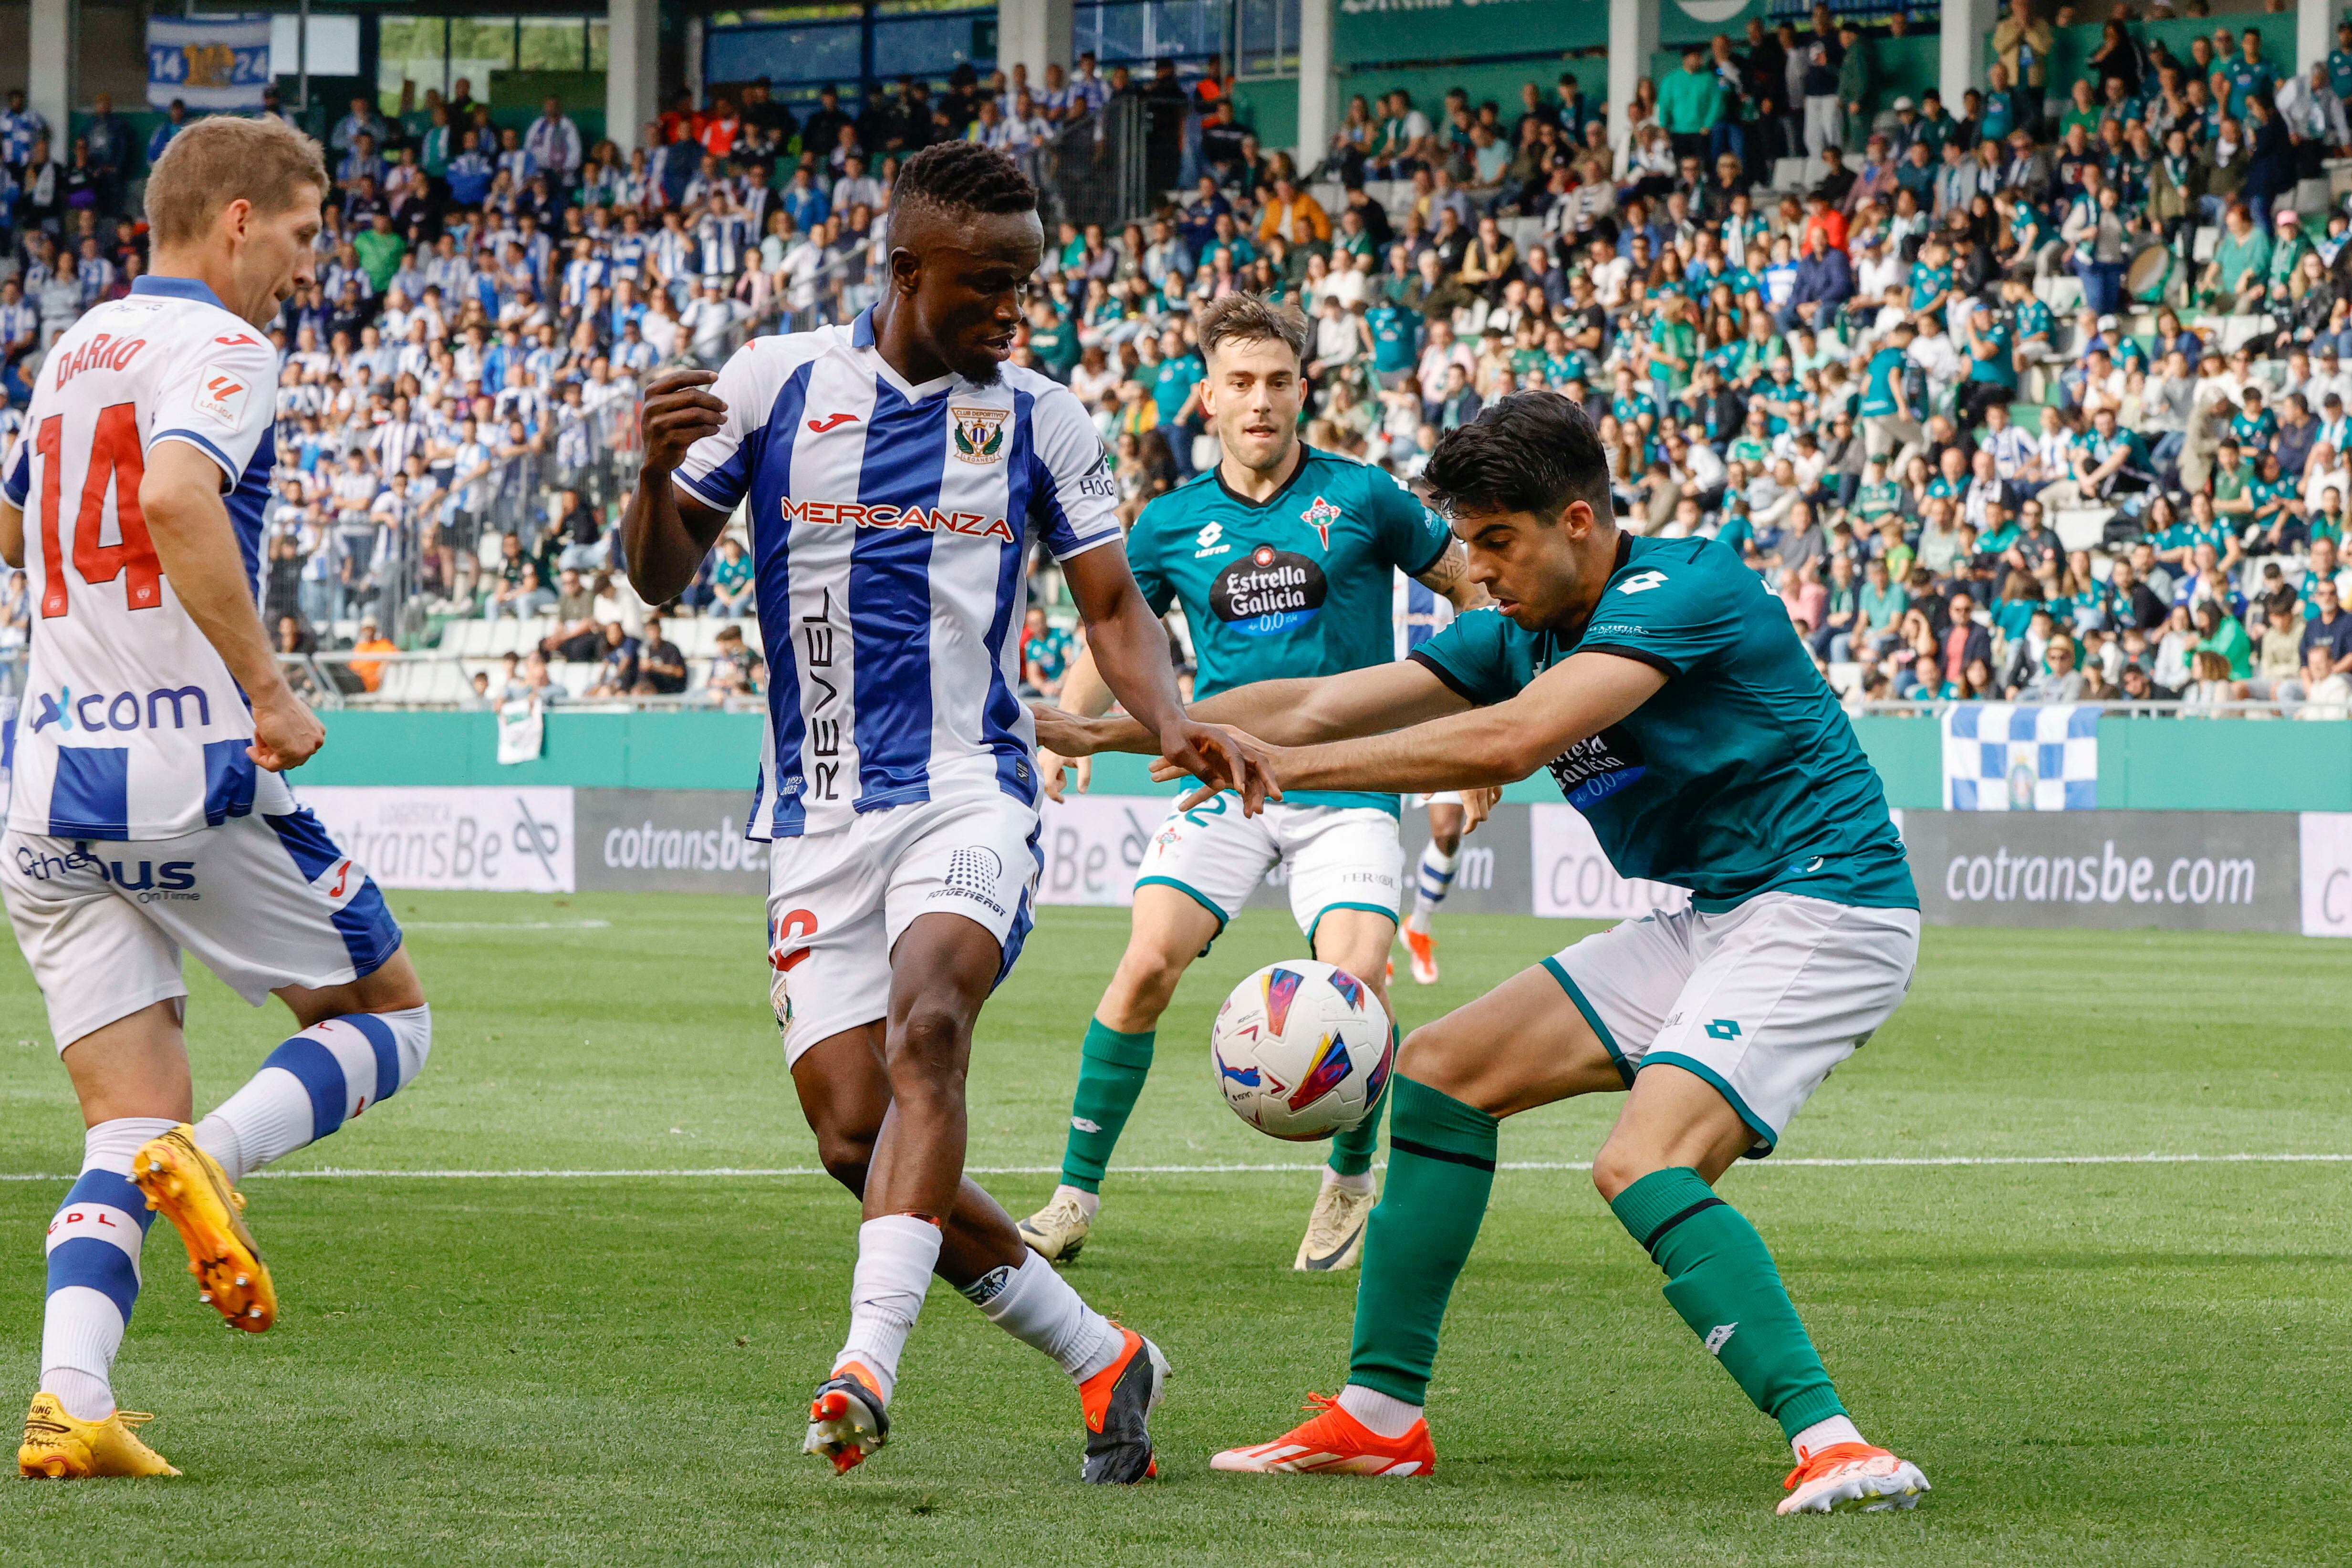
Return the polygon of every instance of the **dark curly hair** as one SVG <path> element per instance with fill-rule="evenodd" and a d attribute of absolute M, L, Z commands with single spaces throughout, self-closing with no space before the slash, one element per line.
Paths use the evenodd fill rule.
<path fill-rule="evenodd" d="M 921 200 L 948 210 L 992 214 L 1035 211 L 1038 199 L 1035 187 L 1009 156 L 974 142 L 950 141 L 928 146 L 910 156 L 899 169 L 893 188 L 893 202 Z"/>
<path fill-rule="evenodd" d="M 1595 430 L 1581 409 L 1570 399 L 1547 391 L 1515 392 L 1488 404 L 1475 421 L 1443 435 L 1431 456 L 1423 475 L 1434 508 L 1446 517 L 1524 512 L 1550 522 L 1557 520 L 1572 500 L 1587 500 L 1598 520 L 1612 517 L 1608 460 Z"/>

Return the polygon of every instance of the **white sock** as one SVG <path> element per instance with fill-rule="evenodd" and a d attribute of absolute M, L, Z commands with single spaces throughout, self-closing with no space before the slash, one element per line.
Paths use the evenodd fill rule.
<path fill-rule="evenodd" d="M 1051 1203 L 1058 1203 L 1066 1198 L 1075 1198 L 1089 1222 L 1098 1214 L 1100 1204 L 1100 1195 L 1064 1184 L 1055 1188 Z"/>
<path fill-rule="evenodd" d="M 57 1396 L 69 1415 L 83 1420 L 102 1420 L 116 1408 L 109 1378 L 139 1286 L 139 1250 L 152 1215 L 129 1177 L 133 1155 L 142 1145 L 175 1126 L 173 1118 L 114 1119 L 87 1129 L 82 1170 L 47 1233 L 48 1278 L 43 1325 L 41 1389 Z"/>
<path fill-rule="evenodd" d="M 1403 1437 L 1423 1416 L 1424 1408 L 1365 1386 L 1351 1384 L 1344 1386 L 1336 1402 L 1338 1406 L 1379 1437 L 1393 1439 Z"/>
<path fill-rule="evenodd" d="M 921 1308 L 944 1239 L 940 1227 L 926 1219 L 901 1213 L 865 1221 L 858 1229 L 858 1256 L 853 1277 L 851 1328 L 834 1364 L 836 1369 L 849 1361 L 858 1362 L 874 1374 L 886 1406 L 894 1391 L 899 1357 Z"/>
<path fill-rule="evenodd" d="M 329 1134 L 412 1081 L 430 1055 L 431 1008 L 423 1006 L 397 1011 L 341 1016 L 323 1020 L 278 1045 L 254 1077 L 194 1127 L 197 1146 L 221 1164 L 232 1182 Z"/>
<path fill-rule="evenodd" d="M 1864 1441 L 1856 1426 L 1843 1414 L 1823 1419 L 1803 1429 L 1791 1439 L 1791 1448 L 1801 1463 L 1808 1453 L 1817 1453 L 1829 1447 L 1842 1443 L 1861 1443 Z"/>
<path fill-rule="evenodd" d="M 1080 1383 L 1115 1363 L 1125 1340 L 1118 1328 L 1087 1304 L 1043 1257 L 1031 1249 L 1018 1267 L 1000 1266 L 962 1291 L 990 1320 L 1019 1340 L 1045 1354 Z"/>
<path fill-rule="evenodd" d="M 1370 1171 L 1344 1176 L 1327 1166 L 1322 1171 L 1322 1185 L 1327 1187 L 1339 1187 L 1360 1195 L 1373 1192 L 1376 1179 Z"/>

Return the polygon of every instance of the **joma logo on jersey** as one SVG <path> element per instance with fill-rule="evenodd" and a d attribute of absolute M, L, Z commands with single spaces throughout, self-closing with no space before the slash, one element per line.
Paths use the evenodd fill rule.
<path fill-rule="evenodd" d="M 893 528 L 912 528 L 1012 541 L 1016 538 L 1006 519 L 977 514 L 915 507 L 786 498 L 782 507 L 783 520 L 818 525 Z"/>
<path fill-rule="evenodd" d="M 72 353 L 61 358 L 52 386 L 60 389 L 83 371 L 101 368 L 118 371 L 123 370 L 147 341 L 144 338 L 118 339 L 100 332 Z"/>
<path fill-rule="evenodd" d="M 1003 452 L 1003 428 L 1011 412 L 989 408 L 950 408 L 954 448 L 959 460 L 977 465 L 993 464 L 1001 459 Z"/>
<path fill-rule="evenodd" d="M 154 688 L 142 695 L 133 692 L 74 695 L 68 686 L 55 695 L 38 694 L 38 709 L 27 733 L 36 734 L 53 723 L 63 731 L 134 730 L 161 728 L 161 717 L 167 710 L 174 730 L 187 727 L 186 704 L 193 700 L 197 728 L 211 725 L 208 696 L 200 686 L 191 685 L 179 688 Z"/>

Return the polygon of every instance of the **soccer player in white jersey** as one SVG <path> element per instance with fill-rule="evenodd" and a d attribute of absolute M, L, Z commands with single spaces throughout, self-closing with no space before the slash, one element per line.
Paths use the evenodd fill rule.
<path fill-rule="evenodd" d="M 1416 864 L 1414 903 L 1399 932 L 1408 950 L 1411 974 L 1418 984 L 1433 985 L 1440 977 L 1433 916 L 1448 894 L 1456 871 L 1462 839 L 1485 819 L 1499 797 L 1499 789 L 1483 789 L 1413 794 L 1412 803 L 1427 810 L 1431 835 Z M 1396 575 L 1394 599 L 1395 657 L 1402 661 L 1451 622 L 1456 611 L 1451 599 L 1401 571 Z"/>
<path fill-rule="evenodd" d="M 147 1417 L 117 1409 L 110 1376 L 140 1284 L 139 1253 L 152 1208 L 173 1220 L 206 1299 L 236 1327 L 260 1333 L 275 1321 L 276 1297 L 231 1184 L 394 1093 L 422 1067 L 430 1045 L 430 1011 L 384 900 L 278 777 L 319 749 L 324 731 L 278 672 L 257 608 L 278 360 L 262 329 L 312 276 L 311 243 L 329 186 L 318 146 L 279 120 L 214 118 L 182 131 L 152 171 L 146 194 L 154 264 L 125 299 L 99 304 L 60 337 L 40 369 L 26 436 L 5 459 L 0 556 L 27 567 L 37 612 L 0 865 L 0 889 L 87 1122 L 81 1173 L 49 1228 L 40 1382 L 18 1455 L 22 1474 L 55 1478 L 177 1473 L 131 1430 Z M 244 1087 L 193 1127 L 193 1083 L 183 1036 L 184 949 L 254 1006 L 279 996 L 299 1027 Z"/>
<path fill-rule="evenodd" d="M 1087 1431 L 1085 1480 L 1132 1483 L 1155 1470 L 1148 1419 L 1167 1372 L 1159 1349 L 1093 1311 L 1022 1239 L 1002 1207 L 965 1176 L 965 1068 L 977 1011 L 1021 952 L 1041 861 L 1033 722 L 1015 695 L 1026 559 L 1034 538 L 1060 561 L 1105 678 L 1171 760 L 1260 798 L 1254 753 L 1183 716 L 1163 633 L 1127 569 L 1107 463 L 1085 409 L 1057 382 L 1006 363 L 1044 240 L 1033 186 L 1003 154 L 961 141 L 919 152 L 896 181 L 885 296 L 851 324 L 752 340 L 718 372 L 678 372 L 653 382 L 644 407 L 645 467 L 623 529 L 632 582 L 652 602 L 682 591 L 737 507 L 747 507 L 771 684 L 767 732 L 748 833 L 772 841 L 769 895 L 772 998 L 797 1091 L 827 1168 L 864 1202 L 847 1338 L 813 1400 L 805 1447 L 845 1472 L 882 1445 L 900 1355 L 934 1271 L 1077 1381 Z"/>

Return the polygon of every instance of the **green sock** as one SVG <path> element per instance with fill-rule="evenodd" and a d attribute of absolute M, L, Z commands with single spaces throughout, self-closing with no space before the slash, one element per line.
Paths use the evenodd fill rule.
<path fill-rule="evenodd" d="M 1349 1380 L 1412 1404 L 1424 1403 L 1443 1316 L 1453 1286 L 1475 1243 L 1493 1183 L 1498 1124 L 1495 1117 L 1399 1074 L 1388 1097 L 1394 1102 L 1386 1188 L 1370 1220 L 1362 1260 Z"/>
<path fill-rule="evenodd" d="M 1080 1076 L 1074 1097 L 1071 1129 L 1067 1136 L 1062 1178 L 1066 1184 L 1090 1193 L 1098 1192 L 1108 1161 L 1145 1082 L 1153 1056 L 1155 1031 L 1123 1033 L 1091 1019 L 1082 1050 Z"/>
<path fill-rule="evenodd" d="M 1663 1293 L 1759 1410 L 1778 1419 L 1790 1437 L 1821 1420 L 1846 1412 L 1787 1293 L 1767 1246 L 1748 1220 L 1717 1196 L 1695 1170 L 1680 1167 L 1654 1171 L 1621 1192 L 1612 1204 L 1614 1214 L 1669 1276 Z"/>
<path fill-rule="evenodd" d="M 1357 1127 L 1334 1134 L 1328 1166 L 1336 1174 L 1345 1177 L 1368 1174 L 1378 1147 L 1379 1129 L 1390 1095 L 1384 1093 Z M 1391 1024 L 1391 1061 L 1398 1050 L 1398 1030 Z"/>

